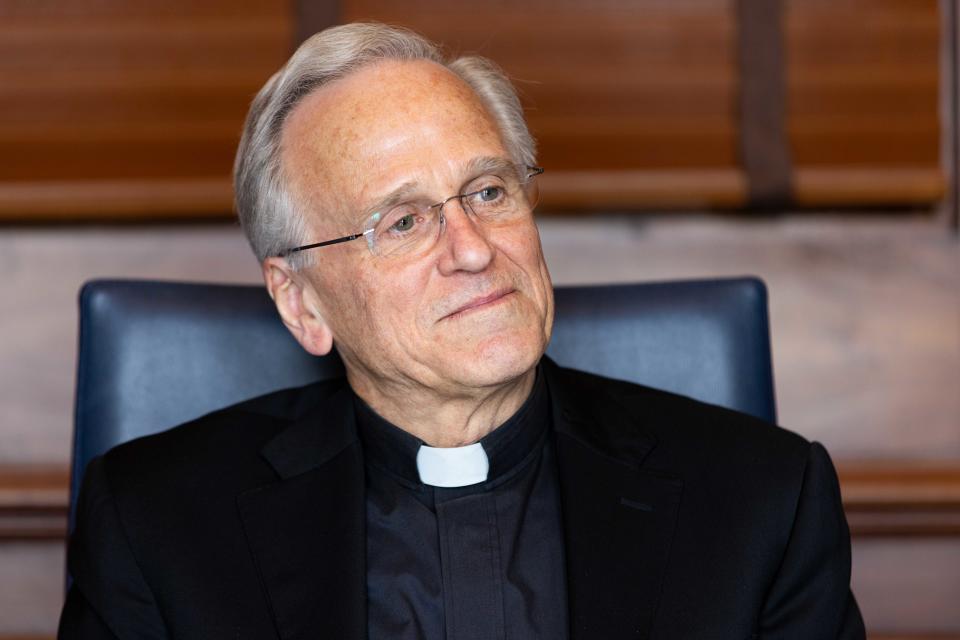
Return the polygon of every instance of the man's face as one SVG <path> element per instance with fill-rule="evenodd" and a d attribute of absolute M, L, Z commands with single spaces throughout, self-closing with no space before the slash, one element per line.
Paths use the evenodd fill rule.
<path fill-rule="evenodd" d="M 424 253 L 400 258 L 374 256 L 363 239 L 314 250 L 315 265 L 303 271 L 306 295 L 333 336 L 355 386 L 426 387 L 454 397 L 507 382 L 531 370 L 545 350 L 552 329 L 553 307 L 552 287 L 532 214 L 506 226 L 484 224 L 465 213 L 454 199 L 443 208 L 447 224 L 435 246 Z M 307 96 L 289 115 L 283 131 L 283 166 L 293 194 L 306 212 L 311 242 L 360 232 L 371 207 L 402 187 L 405 200 L 434 203 L 460 192 L 472 180 L 471 165 L 484 158 L 510 159 L 494 123 L 468 86 L 449 71 L 434 63 L 386 61 L 364 68 Z"/>

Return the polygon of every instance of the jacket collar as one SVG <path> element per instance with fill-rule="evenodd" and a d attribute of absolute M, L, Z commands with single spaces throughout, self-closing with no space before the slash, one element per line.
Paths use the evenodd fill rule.
<path fill-rule="evenodd" d="M 544 365 L 553 403 L 567 563 L 568 604 L 571 640 L 648 636 L 655 615 L 668 562 L 683 485 L 678 477 L 645 466 L 659 440 L 644 426 L 645 416 L 632 414 L 609 392 L 609 386 L 618 383 L 559 368 L 546 357 Z"/>
<path fill-rule="evenodd" d="M 356 436 L 351 395 L 345 383 L 329 394 L 329 386 L 310 387 L 305 393 L 315 399 L 314 405 L 266 445 L 260 453 L 277 472 L 280 481 L 239 495 L 237 501 L 244 531 L 273 614 L 279 637 L 285 640 L 317 637 L 319 629 L 331 630 L 327 636 L 345 640 L 366 640 L 366 596 L 364 474 L 361 450 Z"/>
<path fill-rule="evenodd" d="M 351 392 L 345 382 L 303 412 L 290 427 L 286 428 L 264 446 L 261 453 L 282 479 L 288 479 L 325 464 L 347 447 L 355 443 L 357 438 Z"/>
<path fill-rule="evenodd" d="M 541 365 L 551 392 L 554 428 L 558 435 L 572 438 L 598 455 L 632 467 L 639 467 L 658 444 L 657 436 L 644 428 L 642 416 L 633 415 L 616 399 L 608 392 L 608 382 L 601 378 L 573 370 L 562 368 L 545 355 Z M 617 381 L 612 384 L 627 384 Z"/>
<path fill-rule="evenodd" d="M 565 544 L 571 640 L 647 636 L 654 617 L 669 556 L 683 485 L 679 478 L 645 466 L 659 441 L 644 425 L 645 417 L 623 406 L 609 390 L 610 382 L 559 367 L 546 357 L 542 368 L 550 393 L 558 458 Z M 364 463 L 356 431 L 352 395 L 345 383 L 339 389 L 325 395 L 264 447 L 261 453 L 279 475 L 279 482 L 239 495 L 238 505 L 245 532 L 276 620 L 278 633 L 283 640 L 316 636 L 317 629 L 332 629 L 331 636 L 346 640 L 366 638 L 366 596 Z"/>

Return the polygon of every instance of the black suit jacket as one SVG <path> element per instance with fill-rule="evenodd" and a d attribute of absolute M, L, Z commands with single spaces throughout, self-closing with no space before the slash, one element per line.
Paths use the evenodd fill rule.
<path fill-rule="evenodd" d="M 552 397 L 567 560 L 568 601 L 572 640 L 612 640 L 622 638 L 798 638 L 864 638 L 862 620 L 850 590 L 849 536 L 832 465 L 823 447 L 748 416 L 640 386 L 559 368 L 545 359 L 544 370 Z M 364 467 L 347 386 L 338 380 L 275 393 L 212 414 L 177 429 L 124 444 L 90 463 L 81 493 L 77 524 L 68 554 L 73 581 L 61 619 L 60 638 L 321 638 L 359 640 L 366 638 Z"/>

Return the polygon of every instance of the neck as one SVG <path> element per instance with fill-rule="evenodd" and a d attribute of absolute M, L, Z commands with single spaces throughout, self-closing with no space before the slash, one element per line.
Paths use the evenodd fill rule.
<path fill-rule="evenodd" d="M 364 378 L 353 373 L 348 369 L 348 380 L 355 393 L 383 418 L 433 447 L 457 447 L 475 443 L 509 419 L 522 405 L 530 395 L 536 376 L 536 367 L 516 378 L 494 387 L 470 390 L 459 394 L 441 393 L 431 389 L 392 389 L 388 387 L 366 384 Z"/>

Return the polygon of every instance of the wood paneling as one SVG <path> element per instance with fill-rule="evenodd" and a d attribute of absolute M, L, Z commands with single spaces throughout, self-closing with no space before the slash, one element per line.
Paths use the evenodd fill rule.
<path fill-rule="evenodd" d="M 940 19 L 937 0 L 788 0 L 786 26 L 789 137 L 797 176 L 795 189 L 800 205 L 836 204 L 841 205 L 923 204 L 938 201 L 946 190 L 940 167 L 940 102 L 939 97 Z"/>
<path fill-rule="evenodd" d="M 858 537 L 887 537 L 912 536 L 960 538 L 960 466 L 931 463 L 862 462 L 842 464 L 839 472 L 844 504 L 852 535 Z"/>
<path fill-rule="evenodd" d="M 294 40 L 305 35 L 304 21 L 322 22 L 337 16 L 338 2 L 324 2 L 323 11 L 303 11 L 305 4 L 278 0 L 148 3 L 113 0 L 43 4 L 2 0 L 0 13 L 0 219 L 23 220 L 231 215 L 230 168 L 244 113 L 256 89 L 285 61 Z M 456 3 L 435 1 L 344 0 L 338 4 L 342 20 L 379 20 L 411 27 L 440 42 L 452 53 L 479 53 L 498 61 L 517 83 L 556 190 L 544 193 L 544 205 L 556 208 L 636 208 L 739 207 L 748 200 L 739 149 L 742 124 L 735 0 L 614 0 L 585 4 L 582 0 Z M 787 119 L 795 201 L 804 206 L 934 203 L 945 191 L 939 165 L 939 18 L 936 0 L 785 0 Z"/>
<path fill-rule="evenodd" d="M 539 161 L 549 169 L 542 179 L 541 201 L 544 208 L 564 210 L 653 207 L 674 209 L 736 207 L 746 202 L 744 175 L 738 164 L 736 25 L 731 2 L 724 0 L 613 2 L 592 3 L 588 12 L 580 2 L 498 4 L 493 12 L 487 3 L 392 3 L 385 0 L 348 0 L 343 3 L 344 20 L 377 20 L 408 26 L 443 44 L 449 54 L 487 56 L 502 66 L 518 86 L 532 132 L 538 140 Z"/>
<path fill-rule="evenodd" d="M 541 184 L 540 199 L 543 208 L 555 210 L 567 209 L 578 210 L 595 208 L 598 202 L 604 202 L 606 207 L 627 209 L 634 208 L 637 202 L 657 203 L 658 208 L 687 209 L 718 207 L 735 207 L 745 200 L 745 183 L 742 171 L 729 169 L 621 170 L 591 171 L 585 170 L 550 171 L 539 178 Z"/>
<path fill-rule="evenodd" d="M 655 171 L 665 173 L 675 170 L 735 170 L 737 166 L 737 67 L 735 57 L 736 25 L 730 2 L 720 0 L 621 2 L 593 3 L 587 12 L 582 2 L 563 1 L 546 4 L 532 2 L 498 5 L 494 12 L 487 3 L 417 3 L 400 5 L 384 0 L 348 0 L 343 4 L 344 20 L 376 20 L 407 25 L 442 43 L 451 54 L 479 54 L 498 61 L 516 82 L 527 109 L 529 123 L 540 144 L 541 162 L 553 172 Z"/>
<path fill-rule="evenodd" d="M 66 517 L 69 495 L 69 473 L 67 469 L 56 467 L 0 467 L 0 541 L 64 540 L 66 535 Z"/>
<path fill-rule="evenodd" d="M 70 221 L 96 220 L 163 219 L 210 217 L 222 217 L 232 201 L 232 185 L 228 178 L 153 178 L 155 179 L 101 180 L 27 181 L 0 183 L 0 218 L 36 221 L 47 220 Z"/>
<path fill-rule="evenodd" d="M 539 141 L 540 162 L 550 169 L 554 181 L 544 176 L 543 202 L 552 208 L 733 207 L 747 203 L 747 190 L 737 146 L 742 125 L 738 108 L 740 73 L 735 57 L 737 30 L 733 0 L 699 0 L 595 3 L 587 13 L 579 2 L 521 3 L 491 11 L 489 5 L 421 2 L 399 6 L 386 0 L 347 0 L 344 4 L 345 19 L 372 19 L 407 25 L 445 43 L 450 52 L 486 54 L 502 65 L 520 87 L 530 124 Z M 794 200 L 802 206 L 928 205 L 942 198 L 945 183 L 939 167 L 939 14 L 936 0 L 897 2 L 862 0 L 785 0 L 787 111 L 785 115 L 792 158 Z"/>
<path fill-rule="evenodd" d="M 894 205 L 923 207 L 939 200 L 945 191 L 945 177 L 939 169 L 921 166 L 905 166 L 901 167 L 881 166 L 802 166 L 796 168 L 794 175 L 794 200 L 799 205 L 812 207 L 823 206 L 828 203 L 834 206 L 867 207 L 880 207 Z"/>
<path fill-rule="evenodd" d="M 0 121 L 0 216 L 11 219 L 229 214 L 231 198 L 229 175 L 245 112 L 253 95 L 291 52 L 293 26 L 290 3 L 279 0 L 256 0 L 239 4 L 217 0 L 195 3 L 182 0 L 164 3 L 106 1 L 91 4 L 77 0 L 43 4 L 5 1 L 0 6 Z"/>

